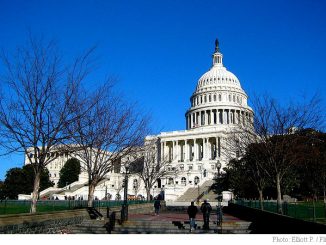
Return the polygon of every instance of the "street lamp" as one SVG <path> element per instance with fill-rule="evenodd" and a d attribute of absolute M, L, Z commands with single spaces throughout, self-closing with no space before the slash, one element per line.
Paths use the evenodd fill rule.
<path fill-rule="evenodd" d="M 218 160 L 216 164 L 216 167 L 218 171 L 218 178 L 220 176 L 221 162 Z"/>
<path fill-rule="evenodd" d="M 194 180 L 194 184 L 197 185 L 198 194 L 197 192 L 198 195 L 197 196 L 197 202 L 199 203 L 200 190 L 199 185 L 199 178 L 196 176 Z"/>
<path fill-rule="evenodd" d="M 218 171 L 217 177 L 217 181 L 218 185 L 220 185 L 219 179 L 220 175 L 221 163 L 219 160 L 217 160 L 216 167 Z M 218 203 L 220 200 L 220 195 L 218 190 Z M 219 188 L 219 186 L 217 187 Z"/>
<path fill-rule="evenodd" d="M 123 221 L 127 221 L 128 219 L 128 176 L 129 166 L 127 163 L 125 166 L 125 170 L 124 187 L 124 201 L 122 206 L 121 215 L 121 220 Z"/>

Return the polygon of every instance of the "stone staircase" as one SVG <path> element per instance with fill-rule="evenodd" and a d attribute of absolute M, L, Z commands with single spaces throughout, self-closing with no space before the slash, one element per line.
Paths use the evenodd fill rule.
<path fill-rule="evenodd" d="M 108 225 L 109 221 L 108 219 L 86 219 L 80 224 L 68 227 L 69 233 L 76 234 L 190 234 L 188 217 L 185 212 L 170 212 L 166 211 L 157 216 L 152 213 L 142 214 L 134 214 L 129 216 L 129 220 L 122 224 L 117 220 L 113 229 L 109 229 Z M 196 221 L 197 229 L 191 232 L 191 234 L 246 234 L 250 233 L 250 226 L 251 222 L 241 220 L 227 214 L 225 214 L 222 225 L 217 225 L 215 221 L 216 219 L 216 214 L 212 214 L 210 218 L 210 230 L 202 230 L 203 222 L 201 213 L 198 213 Z"/>
<path fill-rule="evenodd" d="M 161 220 L 153 221 L 147 221 L 141 220 L 137 221 L 135 220 L 125 222 L 121 225 L 116 225 L 115 229 L 110 234 L 190 234 L 189 228 L 189 224 L 185 224 L 184 222 L 176 221 L 168 221 L 162 222 Z M 194 234 L 212 234 L 217 233 L 217 228 L 216 230 L 212 229 L 207 231 L 205 230 L 198 229 L 191 232 Z M 202 222 L 197 222 L 198 225 L 202 227 Z"/>
<path fill-rule="evenodd" d="M 105 225 L 107 222 L 108 221 L 104 219 L 102 220 L 90 219 L 86 219 L 80 224 L 68 227 L 67 230 L 72 234 L 106 234 L 108 233 Z"/>
<path fill-rule="evenodd" d="M 87 182 L 83 183 L 80 183 L 76 184 L 72 183 L 72 184 L 67 186 L 63 188 L 62 188 L 61 192 L 56 193 L 62 195 L 63 195 L 75 192 L 77 190 L 85 186 L 86 184 L 87 186 Z M 70 190 L 69 188 L 70 185 Z"/>
<path fill-rule="evenodd" d="M 201 199 L 204 200 L 205 200 L 205 199 L 210 201 L 211 202 L 216 202 L 217 200 L 217 195 L 218 197 L 217 193 L 216 193 L 212 190 L 210 190 L 210 191 L 203 195 Z"/>
<path fill-rule="evenodd" d="M 218 233 L 223 234 L 248 234 L 252 231 L 250 230 L 249 230 L 251 223 L 251 222 L 244 221 L 230 222 L 226 222 L 228 221 L 224 222 L 223 221 L 222 225 L 217 226 Z M 216 224 L 216 222 L 213 223 Z"/>
<path fill-rule="evenodd" d="M 176 202 L 188 202 L 195 201 L 199 196 L 201 200 L 202 199 L 204 198 L 200 196 L 203 194 L 201 193 L 208 192 L 210 187 L 213 185 L 214 181 L 215 180 L 207 180 L 201 185 L 196 187 L 192 187 L 188 189 L 185 193 L 176 200 Z M 205 194 L 204 195 L 205 197 Z"/>

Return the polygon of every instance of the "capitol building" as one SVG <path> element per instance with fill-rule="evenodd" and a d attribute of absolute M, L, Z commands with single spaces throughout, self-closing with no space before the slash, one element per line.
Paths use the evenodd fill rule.
<path fill-rule="evenodd" d="M 190 107 L 185 113 L 186 130 L 166 132 L 146 137 L 145 142 L 155 142 L 157 161 L 167 161 L 166 166 L 170 174 L 158 179 L 151 192 L 154 197 L 163 191 L 166 201 L 176 201 L 189 189 L 211 182 L 231 158 L 240 157 L 239 152 L 233 150 L 227 146 L 227 141 L 237 128 L 251 125 L 253 121 L 253 111 L 247 104 L 248 96 L 242 88 L 239 79 L 223 65 L 223 54 L 221 53 L 218 40 L 215 40 L 215 49 L 212 55 L 211 66 L 208 71 L 200 77 L 190 98 Z M 107 178 L 96 187 L 94 195 L 100 200 L 109 193 L 113 200 L 120 192 L 124 175 L 123 171 L 108 173 Z M 61 194 L 87 198 L 88 189 L 86 185 L 87 181 L 87 174 L 82 172 L 77 183 L 71 183 L 71 187 L 64 192 L 57 191 L 57 195 Z M 64 154 L 47 166 L 50 174 L 50 179 L 57 184 L 60 170 L 70 156 Z M 128 193 L 132 194 L 136 182 L 142 181 L 136 176 L 130 175 L 128 185 Z M 146 192 L 141 183 L 137 195 L 146 196 Z M 58 188 L 54 187 L 50 190 L 54 193 Z"/>
<path fill-rule="evenodd" d="M 238 79 L 235 75 L 226 69 L 223 64 L 223 56 L 220 51 L 218 39 L 215 42 L 215 50 L 212 56 L 212 65 L 210 69 L 199 78 L 195 90 L 190 98 L 190 108 L 185 112 L 186 130 L 167 132 L 163 132 L 158 135 L 146 137 L 149 139 L 156 139 L 159 144 L 158 150 L 161 154 L 161 158 L 166 157 L 170 163 L 169 168 L 177 170 L 178 176 L 169 176 L 165 181 L 166 192 L 167 196 L 174 200 L 178 198 L 187 189 L 213 179 L 217 176 L 221 168 L 225 167 L 226 163 L 233 158 L 240 157 L 239 152 L 235 152 L 235 147 L 230 147 L 230 138 L 234 139 L 234 133 L 238 128 L 249 127 L 253 121 L 253 110 L 248 106 L 247 102 L 248 96 L 242 88 Z M 171 185 L 179 187 L 171 187 Z"/>

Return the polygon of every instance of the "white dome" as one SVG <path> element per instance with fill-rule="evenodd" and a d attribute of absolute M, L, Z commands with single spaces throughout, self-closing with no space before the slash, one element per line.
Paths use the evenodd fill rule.
<path fill-rule="evenodd" d="M 241 88 L 240 82 L 236 76 L 225 68 L 226 67 L 220 66 L 216 66 L 216 65 L 211 68 L 211 69 L 201 76 L 199 80 L 196 88 L 197 90 L 201 88 L 210 87 L 215 85 L 230 86 Z"/>
<path fill-rule="evenodd" d="M 253 118 L 253 110 L 248 106 L 247 101 L 248 97 L 245 92 L 241 87 L 239 80 L 234 74 L 226 69 L 223 64 L 223 56 L 219 49 L 218 40 L 215 41 L 215 51 L 212 56 L 212 67 L 199 78 L 196 88 L 190 99 L 191 106 L 186 113 L 186 121 L 187 129 L 193 129 L 199 127 L 208 127 L 212 126 L 222 127 L 233 124 L 233 125 L 241 123 L 240 118 Z"/>

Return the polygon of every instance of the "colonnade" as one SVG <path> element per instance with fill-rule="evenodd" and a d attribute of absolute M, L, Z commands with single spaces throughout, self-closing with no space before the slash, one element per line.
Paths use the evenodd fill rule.
<path fill-rule="evenodd" d="M 189 129 L 204 126 L 223 124 L 240 124 L 245 125 L 253 122 L 253 114 L 248 111 L 239 110 L 233 109 L 209 109 L 211 110 L 194 111 L 186 114 L 186 128 Z"/>
<path fill-rule="evenodd" d="M 221 146 L 224 139 L 221 137 L 208 137 L 206 138 L 182 139 L 169 141 L 165 141 L 161 142 L 161 159 L 165 159 L 169 162 L 187 162 L 207 160 L 212 160 L 219 159 L 221 156 L 222 146 Z"/>

